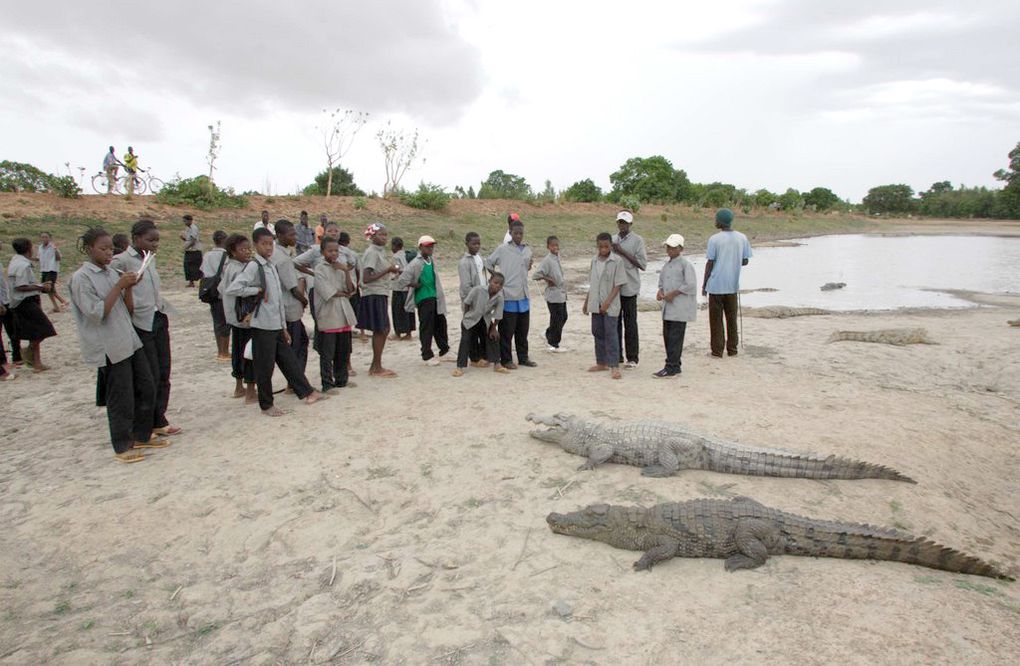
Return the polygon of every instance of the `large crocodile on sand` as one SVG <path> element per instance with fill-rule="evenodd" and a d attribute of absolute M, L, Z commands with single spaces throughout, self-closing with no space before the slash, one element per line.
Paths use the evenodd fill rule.
<path fill-rule="evenodd" d="M 568 414 L 542 415 L 528 414 L 526 420 L 548 428 L 530 431 L 531 436 L 542 441 L 559 444 L 565 451 L 588 458 L 579 470 L 591 470 L 605 462 L 641 466 L 643 475 L 654 477 L 671 476 L 684 469 L 697 469 L 736 474 L 821 479 L 853 479 L 876 478 L 916 483 L 914 480 L 889 467 L 833 456 L 822 456 L 776 449 L 754 447 L 710 437 L 676 424 L 650 421 L 644 422 L 601 423 L 580 419 Z"/>
<path fill-rule="evenodd" d="M 725 558 L 726 571 L 756 568 L 764 564 L 770 555 L 790 555 L 895 561 L 919 565 L 941 570 L 1013 580 L 1010 576 L 991 564 L 931 541 L 894 530 L 859 524 L 823 521 L 802 517 L 765 506 L 750 498 L 738 497 L 731 500 L 699 499 L 676 503 L 664 503 L 647 508 L 596 504 L 568 514 L 550 513 L 546 520 L 553 532 L 604 542 L 618 548 L 643 551 L 642 557 L 633 565 L 636 570 L 648 570 L 655 564 L 677 557 Z"/>

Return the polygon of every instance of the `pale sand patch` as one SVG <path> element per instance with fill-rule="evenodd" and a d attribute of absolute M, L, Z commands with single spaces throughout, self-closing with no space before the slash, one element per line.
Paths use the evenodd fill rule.
<path fill-rule="evenodd" d="M 534 311 L 530 343 L 539 367 L 503 376 L 475 367 L 452 379 L 449 364 L 424 368 L 417 357 L 418 343 L 387 342 L 386 364 L 401 376 L 384 382 L 367 377 L 370 346 L 354 342 L 358 386 L 311 408 L 284 394 L 276 399 L 289 415 L 269 420 L 233 398 L 228 368 L 216 362 L 208 311 L 191 290 L 167 294 L 181 314 L 171 322 L 174 358 L 171 418 L 187 432 L 137 466 L 117 465 L 108 442 L 105 412 L 94 406 L 94 374 L 80 363 L 71 314 L 53 316 L 61 337 L 43 344 L 54 371 L 0 386 L 3 449 L 0 458 L 0 659 L 15 663 L 425 663 L 744 663 L 1008 663 L 1020 660 L 1020 587 L 894 563 L 778 557 L 757 571 L 726 574 L 721 560 L 674 560 L 640 575 L 629 568 L 640 554 L 550 533 L 543 517 L 596 501 L 639 503 L 742 494 L 802 515 L 896 526 L 1001 564 L 1016 575 L 1020 566 L 1020 470 L 1016 446 L 1020 433 L 1020 338 L 1004 321 L 1020 316 L 1017 299 L 970 311 L 854 314 L 778 320 L 746 319 L 746 345 L 737 359 L 707 359 L 707 313 L 688 329 L 682 378 L 665 382 L 650 377 L 663 361 L 658 314 L 641 312 L 642 363 L 619 381 L 583 372 L 592 363 L 591 338 L 579 297 L 571 295 L 565 354 L 547 354 L 541 341 L 548 314 L 540 301 Z M 524 414 L 552 410 L 616 418 L 668 419 L 740 441 L 849 456 L 895 467 L 919 481 L 918 486 L 876 480 L 819 482 L 687 472 L 670 479 L 643 479 L 636 468 L 613 466 L 577 473 L 580 459 L 528 437 Z M 924 326 L 939 345 L 905 347 L 825 342 L 835 328 L 884 328 Z M 573 608 L 569 623 L 551 609 L 560 600 Z M 459 314 L 450 315 L 451 347 L 459 341 Z M 575 282 L 588 262 L 575 260 L 570 266 Z M 313 385 L 319 377 L 314 353 L 308 367 Z M 453 302 L 456 279 L 443 275 Z"/>

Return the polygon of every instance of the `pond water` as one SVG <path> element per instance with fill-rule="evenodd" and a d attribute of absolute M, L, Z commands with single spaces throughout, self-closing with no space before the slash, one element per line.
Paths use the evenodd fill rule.
<path fill-rule="evenodd" d="M 741 303 L 750 307 L 773 305 L 823 308 L 837 311 L 893 309 L 915 307 L 953 308 L 974 307 L 973 303 L 937 290 L 967 290 L 991 293 L 1020 293 L 1020 238 L 981 236 L 919 236 L 834 235 L 795 240 L 799 246 L 756 248 L 749 264 L 741 272 L 741 290 L 774 289 L 778 291 L 743 293 Z M 643 278 L 642 297 L 654 299 L 661 261 L 650 263 Z M 699 287 L 704 273 L 705 255 L 688 255 L 698 272 Z M 846 282 L 845 288 L 822 292 L 819 287 L 828 282 Z"/>

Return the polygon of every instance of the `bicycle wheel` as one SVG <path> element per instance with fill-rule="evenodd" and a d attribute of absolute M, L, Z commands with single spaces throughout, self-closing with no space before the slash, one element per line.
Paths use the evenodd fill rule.
<path fill-rule="evenodd" d="M 148 180 L 147 184 L 149 192 L 154 195 L 159 193 L 164 186 L 164 182 L 157 178 L 153 177 Z"/>
<path fill-rule="evenodd" d="M 99 194 L 107 194 L 108 181 L 106 175 L 102 173 L 94 175 L 91 181 L 94 191 Z"/>
<path fill-rule="evenodd" d="M 129 191 L 128 189 L 129 183 L 128 179 L 132 176 L 123 176 L 118 178 L 117 183 L 117 194 L 125 194 Z M 132 192 L 137 195 L 137 188 Z"/>
<path fill-rule="evenodd" d="M 146 181 L 142 178 L 136 174 L 134 182 L 135 187 L 134 194 L 139 195 L 145 194 L 146 190 Z"/>

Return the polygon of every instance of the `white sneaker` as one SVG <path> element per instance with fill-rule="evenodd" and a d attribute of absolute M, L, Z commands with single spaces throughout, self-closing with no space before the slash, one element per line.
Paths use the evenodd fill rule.
<path fill-rule="evenodd" d="M 638 363 L 636 362 L 631 362 L 629 361 L 624 364 L 625 369 L 632 369 L 638 367 Z"/>
<path fill-rule="evenodd" d="M 549 350 L 555 353 L 565 353 L 569 351 L 569 349 L 564 346 L 561 345 L 560 347 L 552 348 Z"/>
<path fill-rule="evenodd" d="M 440 361 L 438 357 L 433 357 L 425 361 L 424 360 L 424 365 L 434 367 L 440 365 Z"/>
<path fill-rule="evenodd" d="M 559 351 L 559 349 L 555 347 L 549 346 L 548 348 L 547 346 L 547 351 L 550 352 L 554 353 Z"/>

